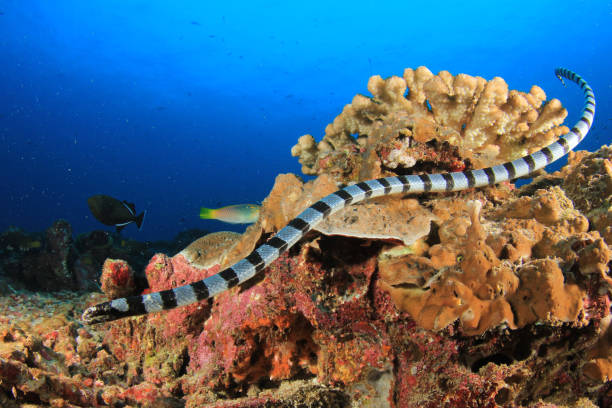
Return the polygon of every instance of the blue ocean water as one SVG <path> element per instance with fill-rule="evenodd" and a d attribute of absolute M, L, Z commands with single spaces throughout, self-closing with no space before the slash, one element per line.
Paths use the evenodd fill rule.
<path fill-rule="evenodd" d="M 106 194 L 136 203 L 137 210 L 149 211 L 141 232 L 132 224 L 122 234 L 142 240 L 169 239 L 185 228 L 240 231 L 243 227 L 199 219 L 199 208 L 260 201 L 268 194 L 278 173 L 300 173 L 300 164 L 289 154 L 298 137 L 309 132 L 319 141 L 326 126 L 357 93 L 365 93 L 370 75 L 401 75 L 405 67 L 427 66 L 434 74 L 441 70 L 490 78 L 501 75 L 512 89 L 527 91 L 536 83 L 551 97 L 559 98 L 570 113 L 566 123 L 577 121 L 583 100 L 577 87 L 564 88 L 552 73 L 557 65 L 572 69 L 588 80 L 598 96 L 598 112 L 592 132 L 578 148 L 592 150 L 612 140 L 612 2 L 606 1 L 517 1 L 504 3 L 487 1 L 390 2 L 328 1 L 292 2 L 271 1 L 183 2 L 98 0 L 0 0 L 0 180 L 0 232 L 12 224 L 28 231 L 44 230 L 57 218 L 67 219 L 78 233 L 104 227 L 90 215 L 86 200 L 93 194 Z"/>

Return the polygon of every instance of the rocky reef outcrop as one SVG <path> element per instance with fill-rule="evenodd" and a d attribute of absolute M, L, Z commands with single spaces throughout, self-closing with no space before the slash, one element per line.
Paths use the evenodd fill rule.
<path fill-rule="evenodd" d="M 142 289 L 147 285 L 142 271 L 152 256 L 157 252 L 175 254 L 207 231 L 197 229 L 184 231 L 170 241 L 144 242 L 123 238 L 119 234 L 97 229 L 74 237 L 70 224 L 64 220 L 58 220 L 43 232 L 26 232 L 16 227 L 11 227 L 0 234 L 0 294 L 10 294 L 22 289 L 34 291 L 93 290 L 99 288 L 102 267 L 106 258 L 123 259 L 138 272 L 134 274 L 135 284 Z"/>

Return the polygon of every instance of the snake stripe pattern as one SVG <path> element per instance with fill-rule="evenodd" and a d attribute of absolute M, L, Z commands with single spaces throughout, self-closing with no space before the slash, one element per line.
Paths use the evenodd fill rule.
<path fill-rule="evenodd" d="M 556 141 L 534 153 L 510 162 L 483 169 L 448 173 L 412 175 L 389 177 L 360 182 L 343 188 L 323 198 L 306 209 L 275 235 L 254 250 L 246 257 L 225 270 L 202 280 L 179 287 L 154 293 L 117 299 L 95 305 L 84 311 L 82 318 L 83 322 L 89 324 L 101 323 L 127 317 L 157 312 L 191 304 L 214 296 L 246 281 L 260 272 L 296 243 L 316 225 L 331 214 L 347 206 L 369 198 L 399 193 L 412 193 L 457 191 L 469 188 L 486 186 L 528 175 L 562 157 L 577 145 L 587 134 L 591 126 L 595 113 L 595 99 L 591 88 L 580 76 L 569 70 L 558 67 L 554 73 L 564 84 L 563 77 L 578 84 L 584 93 L 585 103 L 580 119 L 569 133 L 562 136 Z"/>

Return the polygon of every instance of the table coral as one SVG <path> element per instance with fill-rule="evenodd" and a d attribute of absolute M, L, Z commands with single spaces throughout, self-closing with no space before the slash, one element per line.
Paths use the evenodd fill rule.
<path fill-rule="evenodd" d="M 388 196 L 365 201 L 345 208 L 330 216 L 316 226 L 315 230 L 327 235 L 335 235 L 350 236 L 362 238 L 398 240 L 409 246 L 413 244 L 421 238 L 428 235 L 430 231 L 430 223 L 437 218 L 430 211 L 419 204 L 417 200 L 411 199 L 400 199 Z"/>

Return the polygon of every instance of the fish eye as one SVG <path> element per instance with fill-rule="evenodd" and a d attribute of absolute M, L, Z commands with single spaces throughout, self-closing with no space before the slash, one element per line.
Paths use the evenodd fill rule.
<path fill-rule="evenodd" d="M 464 255 L 462 254 L 458 254 L 456 257 L 456 261 L 459 262 L 460 262 L 464 259 Z"/>

